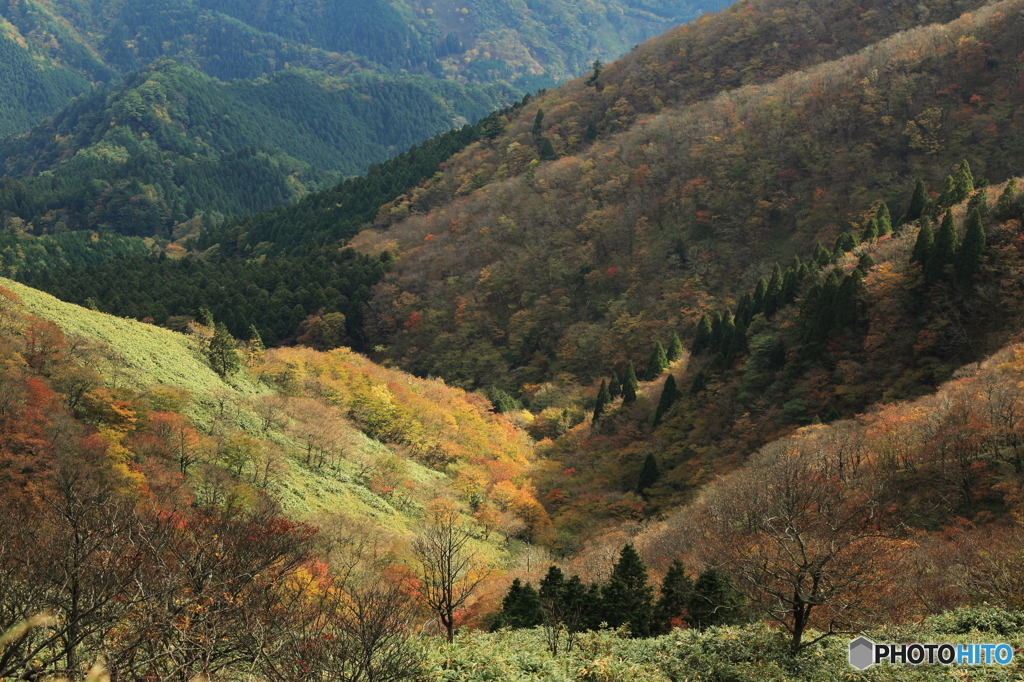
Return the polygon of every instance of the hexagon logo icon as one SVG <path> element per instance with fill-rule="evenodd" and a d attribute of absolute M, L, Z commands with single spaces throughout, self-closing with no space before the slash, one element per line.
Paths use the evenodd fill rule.
<path fill-rule="evenodd" d="M 850 642 L 849 647 L 849 662 L 852 667 L 862 671 L 868 668 L 874 664 L 874 642 L 862 636 Z"/>

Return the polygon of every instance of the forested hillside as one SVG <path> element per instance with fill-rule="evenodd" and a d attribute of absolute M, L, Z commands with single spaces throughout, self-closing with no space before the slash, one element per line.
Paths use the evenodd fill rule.
<path fill-rule="evenodd" d="M 494 385 L 512 392 L 566 373 L 587 384 L 632 360 L 638 367 L 646 359 L 651 338 L 693 338 L 701 313 L 733 304 L 778 262 L 811 257 L 816 240 L 829 245 L 853 225 L 858 231 L 884 200 L 896 223 L 907 209 L 918 176 L 936 193 L 964 158 L 978 176 L 999 182 L 1015 171 L 1015 151 L 1022 142 L 1016 98 L 1019 76 L 1014 65 L 1021 48 L 1016 4 L 994 4 L 953 22 L 904 32 L 848 57 L 785 76 L 768 84 L 745 86 L 699 103 L 670 108 L 574 155 L 543 162 L 545 147 L 558 156 L 545 134 L 549 114 L 540 117 L 534 103 L 520 110 L 520 121 L 538 121 L 535 131 L 507 135 L 473 147 L 447 165 L 444 175 L 381 211 L 382 229 L 365 231 L 353 243 L 368 253 L 386 249 L 397 255 L 395 270 L 376 290 L 370 335 L 388 348 L 388 357 L 417 373 L 440 375 L 465 387 Z"/>
<path fill-rule="evenodd" d="M 499 82 L 521 94 L 552 85 L 583 72 L 595 59 L 613 60 L 638 43 L 675 25 L 726 5 L 722 0 L 687 2 L 680 0 L 615 0 L 599 7 L 575 1 L 509 5 L 491 0 L 466 4 L 319 1 L 299 4 L 279 2 L 251 3 L 228 0 L 146 0 L 128 3 L 118 0 L 84 3 L 43 0 L 21 0 L 0 5 L 0 54 L 4 55 L 0 107 L 0 136 L 22 131 L 66 105 L 70 98 L 162 59 L 169 58 L 219 79 L 256 79 L 295 67 L 336 78 L 362 73 L 388 77 L 410 73 L 472 85 L 468 91 L 491 93 L 488 87 Z"/>

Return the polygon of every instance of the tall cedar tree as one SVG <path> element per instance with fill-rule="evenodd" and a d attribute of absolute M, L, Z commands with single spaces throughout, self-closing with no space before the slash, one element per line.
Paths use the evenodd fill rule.
<path fill-rule="evenodd" d="M 656 636 L 666 634 L 676 627 L 681 625 L 686 615 L 686 609 L 693 590 L 693 581 L 686 572 L 682 563 L 677 558 L 672 563 L 662 582 L 660 589 L 660 596 L 655 607 L 651 634 Z"/>
<path fill-rule="evenodd" d="M 667 360 L 671 363 L 677 361 L 683 356 L 684 350 L 683 346 L 678 334 L 674 334 L 669 348 L 666 353 Z"/>
<path fill-rule="evenodd" d="M 542 108 L 538 110 L 534 122 L 533 126 L 532 133 L 535 137 L 539 137 L 543 131 L 543 126 L 544 112 Z"/>
<path fill-rule="evenodd" d="M 203 326 L 212 327 L 214 326 L 214 319 L 210 310 L 205 307 L 200 307 L 198 310 L 195 321 Z"/>
<path fill-rule="evenodd" d="M 541 161 L 552 161 L 558 159 L 550 139 L 545 138 L 540 150 L 539 157 Z"/>
<path fill-rule="evenodd" d="M 876 218 L 878 230 L 878 236 L 883 236 L 892 233 L 892 223 L 891 214 L 887 204 L 883 201 L 878 207 L 875 218 Z"/>
<path fill-rule="evenodd" d="M 695 582 L 687 604 L 687 609 L 690 627 L 702 629 L 713 626 L 736 624 L 742 621 L 744 617 L 746 599 L 733 578 L 725 573 L 714 569 L 710 569 L 701 574 Z"/>
<path fill-rule="evenodd" d="M 502 603 L 502 608 L 491 627 L 492 632 L 504 627 L 516 629 L 537 627 L 543 623 L 544 613 L 540 596 L 530 583 L 523 585 L 519 579 L 515 579 Z"/>
<path fill-rule="evenodd" d="M 930 282 L 938 278 L 941 274 L 945 265 L 955 263 L 957 248 L 957 233 L 951 210 L 946 212 L 935 239 L 935 246 L 925 268 L 926 279 Z"/>
<path fill-rule="evenodd" d="M 610 397 L 614 400 L 622 395 L 622 385 L 616 372 L 613 370 L 608 388 Z"/>
<path fill-rule="evenodd" d="M 235 345 L 235 341 L 228 330 L 224 323 L 216 323 L 214 334 L 205 353 L 209 362 L 216 373 L 222 377 L 226 377 L 239 369 L 241 364 Z"/>
<path fill-rule="evenodd" d="M 968 215 L 965 236 L 956 257 L 956 272 L 959 279 L 964 282 L 968 281 L 977 271 L 983 254 L 986 248 L 986 234 L 983 220 L 979 210 L 973 208 Z"/>
<path fill-rule="evenodd" d="M 653 424 L 655 427 L 659 425 L 662 419 L 672 406 L 682 397 L 682 393 L 678 390 L 676 381 L 671 372 L 666 379 L 663 388 L 656 411 Z"/>
<path fill-rule="evenodd" d="M 636 376 L 632 361 L 630 360 L 627 365 L 627 369 L 622 388 L 623 402 L 624 405 L 630 404 L 636 401 L 637 397 L 637 391 L 639 387 L 639 383 Z"/>
<path fill-rule="evenodd" d="M 934 248 L 934 232 L 932 227 L 932 223 L 929 217 L 925 216 L 920 219 L 920 228 L 916 242 L 911 255 L 910 262 L 918 262 L 924 267 L 930 259 Z"/>
<path fill-rule="evenodd" d="M 928 198 L 926 186 L 922 179 L 918 179 L 907 210 L 903 217 L 902 222 L 907 223 L 913 222 L 925 215 L 928 207 Z"/>
<path fill-rule="evenodd" d="M 656 341 L 656 344 L 649 357 L 645 368 L 644 381 L 649 382 L 657 378 L 664 370 L 668 368 L 669 364 L 665 350 L 660 341 Z"/>
<path fill-rule="evenodd" d="M 755 288 L 751 309 L 752 313 L 751 317 L 758 314 L 765 312 L 765 304 L 768 288 L 768 284 L 764 277 L 760 277 Z"/>
<path fill-rule="evenodd" d="M 705 390 L 707 386 L 707 375 L 702 369 L 695 374 L 690 386 L 689 393 L 692 396 L 696 395 Z"/>
<path fill-rule="evenodd" d="M 1017 204 L 1017 182 L 1016 178 L 1011 178 L 1006 184 L 997 201 L 995 217 L 999 220 L 1007 220 L 1019 216 L 1019 210 Z"/>
<path fill-rule="evenodd" d="M 710 348 L 712 339 L 712 324 L 710 319 L 707 314 L 702 314 L 697 326 L 694 339 L 691 348 L 691 355 L 697 355 L 703 351 Z"/>
<path fill-rule="evenodd" d="M 871 243 L 877 239 L 879 235 L 878 223 L 877 219 L 872 218 L 867 224 L 862 234 L 861 239 L 862 243 Z"/>
<path fill-rule="evenodd" d="M 974 179 L 968 162 L 965 158 L 961 163 L 953 179 L 953 203 L 960 203 L 970 195 L 975 189 Z"/>
<path fill-rule="evenodd" d="M 592 421 L 595 425 L 600 420 L 604 413 L 606 406 L 612 401 L 606 380 L 602 380 L 597 397 L 593 414 Z"/>
<path fill-rule="evenodd" d="M 764 301 L 764 312 L 767 318 L 773 316 L 780 306 L 783 284 L 783 277 L 781 269 L 777 262 L 773 269 L 771 277 L 768 283 Z"/>
<path fill-rule="evenodd" d="M 947 175 L 944 181 L 943 188 L 936 200 L 936 206 L 943 208 L 947 208 L 957 203 L 956 196 L 956 184 L 953 175 Z"/>
<path fill-rule="evenodd" d="M 642 495 L 644 490 L 654 485 L 660 477 L 660 473 L 654 454 L 648 453 L 638 477 L 638 481 L 636 487 L 636 492 Z"/>
<path fill-rule="evenodd" d="M 605 622 L 613 629 L 625 625 L 633 637 L 649 637 L 653 606 L 653 588 L 648 585 L 646 568 L 632 545 L 628 543 L 623 549 L 610 577 L 608 584 L 601 589 L 602 607 Z"/>

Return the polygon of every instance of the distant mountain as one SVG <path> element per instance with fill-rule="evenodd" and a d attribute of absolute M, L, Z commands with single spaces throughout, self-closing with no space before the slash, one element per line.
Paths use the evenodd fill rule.
<path fill-rule="evenodd" d="M 610 60 L 673 25 L 723 7 L 726 0 L 613 0 L 600 7 L 577 0 L 508 3 L 503 0 L 477 0 L 465 3 L 316 0 L 299 4 L 277 0 L 256 3 L 233 0 L 102 0 L 88 4 L 63 0 L 21 0 L 0 5 L 0 135 L 24 130 L 44 116 L 57 112 L 70 98 L 167 57 L 219 79 L 254 79 L 292 68 L 306 68 L 336 77 L 362 72 L 389 75 L 419 74 L 482 86 L 500 84 L 523 93 L 550 86 L 585 71 L 594 59 Z"/>

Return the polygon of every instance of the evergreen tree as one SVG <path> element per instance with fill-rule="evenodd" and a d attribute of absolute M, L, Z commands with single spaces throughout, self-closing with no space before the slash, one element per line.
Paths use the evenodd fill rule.
<path fill-rule="evenodd" d="M 260 333 L 254 324 L 250 324 L 248 330 L 247 339 L 250 345 L 256 350 L 261 351 L 265 349 Z"/>
<path fill-rule="evenodd" d="M 592 74 L 585 83 L 588 86 L 597 87 L 597 81 L 603 69 L 603 63 L 599 60 L 595 60 L 592 65 Z"/>
<path fill-rule="evenodd" d="M 592 121 L 588 123 L 587 130 L 585 136 L 585 140 L 592 141 L 598 138 L 599 133 L 596 124 Z"/>
<path fill-rule="evenodd" d="M 928 197 L 925 184 L 922 179 L 918 179 L 907 210 L 902 219 L 902 223 L 908 223 L 916 221 L 926 213 L 928 206 Z"/>
<path fill-rule="evenodd" d="M 532 133 L 535 137 L 539 137 L 543 131 L 543 126 L 544 112 L 542 108 L 538 110 L 534 122 L 533 126 Z"/>
<path fill-rule="evenodd" d="M 723 356 L 726 367 L 730 364 L 733 358 L 734 343 L 737 337 L 737 329 L 732 316 L 727 310 L 726 313 L 722 318 L 722 339 L 719 345 L 720 352 Z"/>
<path fill-rule="evenodd" d="M 216 323 L 213 337 L 212 337 L 206 350 L 206 356 L 212 368 L 220 377 L 225 377 L 239 369 L 241 364 L 235 345 L 235 341 L 228 330 L 224 323 Z"/>
<path fill-rule="evenodd" d="M 878 222 L 877 219 L 872 218 L 867 224 L 862 234 L 861 239 L 861 243 L 870 243 L 874 241 L 878 238 L 879 234 Z"/>
<path fill-rule="evenodd" d="M 649 453 L 645 459 L 639 474 L 637 484 L 635 490 L 638 494 L 644 495 L 644 490 L 654 485 L 660 477 L 660 472 L 653 454 Z"/>
<path fill-rule="evenodd" d="M 593 414 L 592 421 L 595 425 L 600 420 L 603 415 L 607 405 L 611 402 L 611 398 L 607 383 L 606 381 L 602 379 Z"/>
<path fill-rule="evenodd" d="M 683 346 L 678 334 L 674 334 L 669 348 L 666 352 L 666 357 L 669 363 L 674 362 L 682 357 L 684 352 Z"/>
<path fill-rule="evenodd" d="M 653 423 L 655 427 L 661 423 L 661 419 L 682 395 L 678 389 L 674 376 L 670 373 L 666 379 L 659 401 L 656 411 Z"/>
<path fill-rule="evenodd" d="M 744 326 L 748 326 L 752 316 L 752 310 L 753 300 L 751 294 L 748 292 L 744 292 L 741 297 L 736 309 L 735 317 L 737 324 L 742 319 Z M 785 281 L 783 287 L 785 290 Z"/>
<path fill-rule="evenodd" d="M 954 177 L 949 175 L 945 179 L 942 190 L 936 200 L 936 206 L 943 208 L 948 208 L 956 203 L 956 190 Z"/>
<path fill-rule="evenodd" d="M 869 269 L 874 266 L 875 262 L 870 254 L 865 252 L 859 258 L 857 267 L 862 273 L 866 275 Z"/>
<path fill-rule="evenodd" d="M 623 382 L 622 390 L 623 394 L 623 405 L 627 405 L 636 401 L 637 397 L 637 392 L 639 385 L 631 359 L 628 363 L 625 378 Z"/>
<path fill-rule="evenodd" d="M 863 288 L 862 280 L 863 276 L 860 269 L 856 268 L 844 278 L 838 293 L 835 306 L 835 319 L 832 331 L 855 326 L 858 320 L 858 298 Z"/>
<path fill-rule="evenodd" d="M 967 207 L 968 216 L 973 210 L 977 210 L 983 220 L 988 216 L 989 210 L 987 198 L 987 192 L 983 187 L 973 192 L 970 196 Z"/>
<path fill-rule="evenodd" d="M 660 595 L 655 607 L 651 634 L 656 636 L 668 633 L 683 620 L 686 615 L 686 609 L 693 590 L 693 580 L 688 576 L 682 563 L 678 559 L 673 561 L 661 584 Z"/>
<path fill-rule="evenodd" d="M 1017 200 L 1017 182 L 1016 178 L 1011 178 L 1006 184 L 997 201 L 995 216 L 998 220 L 1008 220 L 1015 217 L 1019 217 L 1020 213 Z"/>
<path fill-rule="evenodd" d="M 926 279 L 930 282 L 935 280 L 941 273 L 945 265 L 955 263 L 958 239 L 956 229 L 951 210 L 946 212 L 935 239 L 935 246 L 925 268 Z"/>
<path fill-rule="evenodd" d="M 700 629 L 720 625 L 737 624 L 744 619 L 745 597 L 732 577 L 725 573 L 714 569 L 709 569 L 700 575 L 695 582 L 687 603 L 688 621 L 691 626 Z"/>
<path fill-rule="evenodd" d="M 848 232 L 843 232 L 837 239 L 835 245 L 834 254 L 848 253 L 858 246 L 858 239 L 852 234 Z"/>
<path fill-rule="evenodd" d="M 613 370 L 608 388 L 610 398 L 614 400 L 622 395 L 622 385 L 618 377 L 617 373 Z"/>
<path fill-rule="evenodd" d="M 605 621 L 610 627 L 615 628 L 626 625 L 633 637 L 649 637 L 653 606 L 653 588 L 648 585 L 646 568 L 632 545 L 628 543 L 623 549 L 618 560 L 613 569 L 609 582 L 601 590 L 602 609 Z"/>
<path fill-rule="evenodd" d="M 540 150 L 539 157 L 541 161 L 549 161 L 556 160 L 557 156 L 550 139 L 545 138 Z"/>
<path fill-rule="evenodd" d="M 957 276 L 963 282 L 968 281 L 977 271 L 986 248 L 986 234 L 983 220 L 979 211 L 975 209 L 969 212 L 967 220 L 964 239 L 957 254 L 955 263 Z"/>
<path fill-rule="evenodd" d="M 952 198 L 954 204 L 961 202 L 969 196 L 975 189 L 974 178 L 967 160 L 965 158 L 961 163 L 953 179 L 953 191 Z"/>
<path fill-rule="evenodd" d="M 705 350 L 710 349 L 713 335 L 712 323 L 707 314 L 702 314 L 698 323 L 694 339 L 691 348 L 691 354 L 696 355 Z"/>
<path fill-rule="evenodd" d="M 650 355 L 645 369 L 644 380 L 647 382 L 652 381 L 660 375 L 664 370 L 668 368 L 669 364 L 665 350 L 660 341 L 656 341 L 655 346 Z"/>
<path fill-rule="evenodd" d="M 924 267 L 930 259 L 934 250 L 934 234 L 931 221 L 928 216 L 923 216 L 920 220 L 920 230 L 911 257 L 910 262 L 918 262 Z"/>
<path fill-rule="evenodd" d="M 820 242 L 817 242 L 815 248 L 812 261 L 819 270 L 830 262 L 832 255 Z"/>
<path fill-rule="evenodd" d="M 531 628 L 542 624 L 544 615 L 540 596 L 530 583 L 522 585 L 520 579 L 516 578 L 502 602 L 502 608 L 492 624 L 491 628 L 492 632 L 505 627 L 514 629 Z"/>
<path fill-rule="evenodd" d="M 890 212 L 888 206 L 885 202 L 881 202 L 877 210 L 875 218 L 877 224 L 878 236 L 883 236 L 892 233 L 892 221 Z"/>
<path fill-rule="evenodd" d="M 768 289 L 768 284 L 764 277 L 760 277 L 756 285 L 751 305 L 751 317 L 765 312 L 765 307 Z"/>
<path fill-rule="evenodd" d="M 720 352 L 722 349 L 725 331 L 724 320 L 720 311 L 717 311 L 712 319 L 712 331 L 710 349 L 716 353 Z"/>
<path fill-rule="evenodd" d="M 783 275 L 780 266 L 776 263 L 767 286 L 765 297 L 764 310 L 765 316 L 771 318 L 781 305 L 782 292 L 783 288 Z"/>
<path fill-rule="evenodd" d="M 210 309 L 204 306 L 199 308 L 195 320 L 198 324 L 209 327 L 214 327 L 214 319 Z"/>

